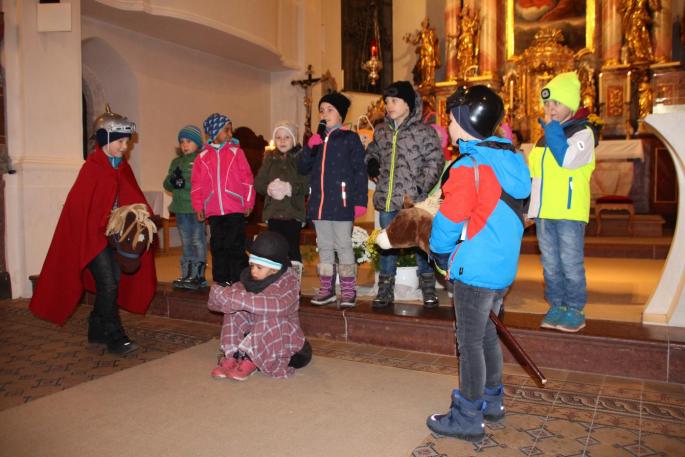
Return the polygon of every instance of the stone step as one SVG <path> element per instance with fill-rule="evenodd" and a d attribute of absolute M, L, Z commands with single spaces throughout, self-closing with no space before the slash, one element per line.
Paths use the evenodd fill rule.
<path fill-rule="evenodd" d="M 552 368 L 671 382 L 685 383 L 685 331 L 665 327 L 607 321 L 589 320 L 586 328 L 575 335 L 538 328 L 542 316 L 522 313 L 505 313 L 503 320 L 520 344 L 541 369 Z M 400 303 L 383 310 L 372 310 L 370 301 L 360 301 L 354 309 L 340 310 L 333 306 L 317 307 L 309 304 L 309 297 L 302 297 L 300 311 L 301 324 L 306 335 L 330 339 L 447 355 L 456 355 L 454 311 L 446 305 L 434 310 L 426 310 L 420 305 Z M 208 290 L 194 291 L 176 290 L 169 284 L 161 283 L 148 313 L 171 318 L 216 323 L 218 336 L 222 315 L 210 312 L 207 308 Z M 505 362 L 515 363 L 515 359 L 506 347 L 504 351 Z"/>

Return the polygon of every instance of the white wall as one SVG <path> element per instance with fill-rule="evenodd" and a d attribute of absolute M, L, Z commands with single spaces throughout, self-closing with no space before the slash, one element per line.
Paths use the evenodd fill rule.
<path fill-rule="evenodd" d="M 28 276 L 39 272 L 64 200 L 82 162 L 81 120 L 81 54 L 80 1 L 67 2 L 71 7 L 71 31 L 38 33 L 36 17 L 38 2 L 4 0 L 3 5 L 5 20 L 2 65 L 5 76 L 5 90 L 8 150 L 17 174 L 4 175 L 6 186 L 6 243 L 8 270 L 11 276 L 13 296 L 28 296 L 31 291 Z"/>
<path fill-rule="evenodd" d="M 130 104 L 123 86 L 114 80 L 105 81 L 110 70 L 97 52 L 90 52 L 89 43 L 92 39 L 104 43 L 120 56 L 135 77 L 135 85 L 128 97 L 138 99 L 137 113 L 119 112 L 137 123 L 139 133 L 137 142 L 132 153 L 132 159 L 141 187 L 145 190 L 161 190 L 161 184 L 177 144 L 177 133 L 185 124 L 195 124 L 201 128 L 203 120 L 212 112 L 226 113 L 232 120 L 234 127 L 248 126 L 258 134 L 270 135 L 271 116 L 270 111 L 270 73 L 211 55 L 135 33 L 88 18 L 83 18 L 84 64 L 103 76 L 102 81 L 107 96 L 114 111 L 120 106 Z M 118 68 L 111 68 L 111 72 L 118 73 Z"/>

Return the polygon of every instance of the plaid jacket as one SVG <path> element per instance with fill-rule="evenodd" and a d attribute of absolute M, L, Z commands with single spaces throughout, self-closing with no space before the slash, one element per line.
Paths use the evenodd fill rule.
<path fill-rule="evenodd" d="M 241 282 L 236 283 L 229 287 L 211 286 L 208 306 L 210 310 L 225 313 L 221 333 L 221 348 L 228 357 L 238 350 L 246 352 L 262 373 L 278 378 L 289 377 L 295 370 L 288 366 L 291 357 L 303 347 L 305 340 L 299 321 L 299 289 L 298 276 L 292 269 L 288 269 L 278 280 L 259 293 L 247 292 Z"/>

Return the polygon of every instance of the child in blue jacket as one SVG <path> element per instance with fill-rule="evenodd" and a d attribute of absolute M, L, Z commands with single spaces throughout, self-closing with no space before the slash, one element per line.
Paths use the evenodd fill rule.
<path fill-rule="evenodd" d="M 489 319 L 490 312 L 498 313 L 504 297 L 516 274 L 523 230 L 523 203 L 530 193 L 530 175 L 523 157 L 515 151 L 510 141 L 493 135 L 504 114 L 503 102 L 497 94 L 485 86 L 474 86 L 458 91 L 447 99 L 450 121 L 449 131 L 454 143 L 458 143 L 460 156 L 452 165 L 443 187 L 444 199 L 433 222 L 430 243 L 431 256 L 453 284 L 460 368 L 459 388 L 454 390 L 449 413 L 429 416 L 427 425 L 433 432 L 477 442 L 484 437 L 483 419 L 495 421 L 504 416 L 502 374 L 503 359 L 495 326 Z"/>

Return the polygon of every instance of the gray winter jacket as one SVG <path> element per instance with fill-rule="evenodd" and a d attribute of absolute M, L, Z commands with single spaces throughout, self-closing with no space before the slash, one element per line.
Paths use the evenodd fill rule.
<path fill-rule="evenodd" d="M 393 120 L 386 116 L 385 121 L 375 129 L 374 139 L 368 146 L 365 160 L 367 164 L 372 159 L 376 159 L 380 165 L 380 173 L 374 196 L 374 205 L 377 211 L 393 211 L 402 209 L 405 193 L 414 201 L 422 201 L 427 197 L 427 193 L 437 184 L 445 163 L 438 134 L 430 125 L 422 123 L 422 102 L 419 94 L 415 93 L 415 108 L 396 131 Z"/>

